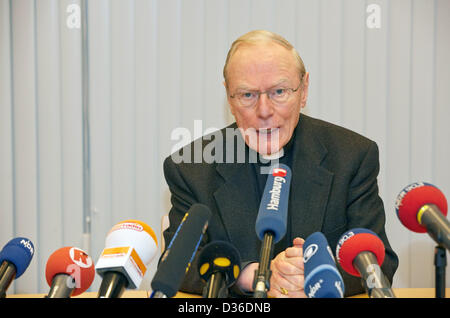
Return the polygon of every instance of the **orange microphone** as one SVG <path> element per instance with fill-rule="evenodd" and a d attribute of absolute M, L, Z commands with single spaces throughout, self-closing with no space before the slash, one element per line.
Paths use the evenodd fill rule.
<path fill-rule="evenodd" d="M 95 276 L 95 269 L 93 261 L 87 253 L 76 247 L 64 247 L 55 251 L 49 258 L 46 265 L 46 280 L 50 287 L 50 291 L 46 297 L 51 298 L 67 298 L 81 294 L 89 288 L 93 281 Z"/>

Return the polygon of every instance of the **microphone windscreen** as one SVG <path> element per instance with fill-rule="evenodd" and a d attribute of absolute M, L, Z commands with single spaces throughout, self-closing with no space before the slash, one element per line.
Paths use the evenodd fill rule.
<path fill-rule="evenodd" d="M 81 249 L 74 247 L 64 247 L 55 251 L 49 258 L 46 265 L 46 279 L 49 286 L 52 286 L 52 282 L 54 277 L 59 274 L 65 274 L 71 276 L 75 281 L 75 287 L 71 296 L 76 296 L 87 290 L 93 282 L 95 275 L 95 270 L 93 261 L 89 255 Z"/>
<path fill-rule="evenodd" d="M 355 228 L 345 232 L 340 238 L 336 250 L 336 255 L 338 262 L 344 271 L 354 276 L 360 277 L 358 270 L 353 266 L 353 262 L 357 255 L 365 251 L 373 253 L 376 257 L 379 266 L 381 266 L 384 260 L 385 254 L 385 248 L 382 241 L 373 231 L 363 228 Z"/>
<path fill-rule="evenodd" d="M 156 253 L 158 246 L 157 236 L 151 227 L 147 224 L 139 220 L 129 219 L 120 222 L 114 225 L 108 233 L 106 237 L 105 244 L 105 248 L 129 246 L 134 248 L 144 263 L 148 265 Z"/>
<path fill-rule="evenodd" d="M 185 275 L 189 269 L 190 265 L 208 225 L 209 220 L 211 217 L 211 212 L 209 208 L 202 204 L 193 204 L 185 215 L 172 239 L 162 257 L 160 263 L 151 283 L 152 290 L 161 292 L 168 297 L 173 297 L 177 292 L 182 282 Z"/>
<path fill-rule="evenodd" d="M 198 269 L 201 278 L 207 281 L 214 273 L 219 272 L 225 274 L 227 287 L 231 286 L 239 276 L 241 263 L 239 253 L 235 246 L 228 242 L 224 241 L 213 241 L 203 247 L 199 254 Z"/>
<path fill-rule="evenodd" d="M 28 267 L 31 261 L 34 254 L 34 246 L 32 242 L 28 239 L 23 237 L 19 237 L 10 240 L 3 248 L 0 253 L 0 265 L 4 261 L 8 261 L 13 264 L 16 268 L 16 273 L 15 277 L 16 279 L 22 275 Z"/>
<path fill-rule="evenodd" d="M 147 267 L 153 258 L 157 253 L 157 238 L 152 228 L 144 222 L 137 220 L 125 220 L 114 225 L 108 233 L 105 242 L 105 246 L 95 266 L 97 273 L 103 278 L 105 273 L 112 272 L 118 272 L 123 274 L 127 280 L 127 288 L 131 289 L 138 288 L 141 284 L 147 270 Z"/>
<path fill-rule="evenodd" d="M 308 237 L 305 241 L 303 247 L 304 275 L 305 279 L 304 284 L 304 288 L 306 295 L 310 298 L 343 298 L 344 296 L 345 289 L 342 277 L 337 269 L 333 254 L 325 236 L 320 232 L 315 232 Z"/>
<path fill-rule="evenodd" d="M 289 167 L 283 164 L 279 164 L 273 166 L 269 175 L 268 175 L 264 191 L 262 196 L 255 227 L 256 233 L 259 239 L 263 241 L 265 233 L 272 232 L 274 236 L 274 242 L 276 243 L 282 239 L 286 233 L 288 208 L 290 185 L 292 175 L 291 170 Z"/>
<path fill-rule="evenodd" d="M 447 201 L 443 193 L 435 186 L 431 184 L 423 182 L 418 183 L 413 183 L 404 188 L 398 195 L 395 204 L 396 214 L 403 225 L 410 230 L 419 233 L 424 233 L 428 231 L 424 226 L 419 223 L 417 215 L 422 206 L 429 204 L 435 204 L 446 217 L 447 213 Z"/>

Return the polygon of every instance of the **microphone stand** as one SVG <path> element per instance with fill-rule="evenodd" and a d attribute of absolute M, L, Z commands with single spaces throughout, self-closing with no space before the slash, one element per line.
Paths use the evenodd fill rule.
<path fill-rule="evenodd" d="M 46 298 L 70 298 L 74 289 L 75 285 L 75 281 L 72 277 L 67 274 L 63 273 L 59 274 L 57 274 L 52 280 L 52 285 L 49 292 L 45 297 Z M 68 285 L 73 284 L 73 287 L 72 287 Z"/>
<path fill-rule="evenodd" d="M 377 262 L 376 256 L 371 252 L 363 251 L 354 259 L 353 264 L 360 274 L 363 281 L 364 286 L 368 294 L 369 298 L 396 298 L 396 297 L 391 288 L 388 280 L 382 272 Z M 375 274 L 379 271 L 378 275 Z"/>
<path fill-rule="evenodd" d="M 149 298 L 168 298 L 167 295 L 166 296 L 163 292 L 159 291 L 153 291 Z"/>
<path fill-rule="evenodd" d="M 225 288 L 224 288 L 226 284 L 226 278 L 223 273 L 219 272 L 215 272 L 210 278 L 205 286 L 202 294 L 203 298 L 227 298 L 227 293 Z"/>
<path fill-rule="evenodd" d="M 435 248 L 434 262 L 435 268 L 435 298 L 445 298 L 445 284 L 446 280 L 445 273 L 445 269 L 447 264 L 446 257 L 446 249 L 439 243 Z"/>
<path fill-rule="evenodd" d="M 0 282 L 0 298 L 5 298 L 6 296 L 6 292 L 9 287 L 14 279 L 15 279 L 16 274 L 16 270 L 15 266 L 8 266 L 8 263 L 9 262 L 5 261 L 1 264 L 0 269 L 0 277 L 2 277 L 2 279 Z"/>
<path fill-rule="evenodd" d="M 103 279 L 97 295 L 98 298 L 120 298 L 122 295 L 128 284 L 126 277 L 122 273 L 116 272 L 106 272 L 103 277 Z"/>
<path fill-rule="evenodd" d="M 258 268 L 255 272 L 254 281 L 254 298 L 267 298 L 267 292 L 270 288 L 270 279 L 271 273 L 270 266 L 270 262 L 273 256 L 274 238 L 274 234 L 271 232 L 267 232 L 264 234 L 264 238 L 260 253 L 260 260 Z"/>

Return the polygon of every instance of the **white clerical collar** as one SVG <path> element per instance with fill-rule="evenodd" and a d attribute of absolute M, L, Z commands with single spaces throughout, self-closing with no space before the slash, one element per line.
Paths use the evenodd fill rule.
<path fill-rule="evenodd" d="M 268 155 L 262 155 L 263 159 L 268 160 L 273 160 L 278 159 L 284 156 L 284 148 L 281 148 L 278 152 Z"/>

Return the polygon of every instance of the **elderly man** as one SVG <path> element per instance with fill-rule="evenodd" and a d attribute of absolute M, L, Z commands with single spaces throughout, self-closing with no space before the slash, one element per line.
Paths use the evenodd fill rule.
<path fill-rule="evenodd" d="M 215 147 L 216 154 L 222 154 L 221 160 L 213 162 L 176 162 L 171 155 L 164 161 L 164 173 L 171 192 L 172 207 L 169 214 L 170 226 L 164 233 L 166 243 L 170 241 L 183 216 L 193 203 L 203 203 L 211 209 L 213 215 L 202 244 L 216 240 L 230 241 L 240 252 L 243 268 L 233 291 L 236 295 L 248 295 L 252 293 L 254 275 L 257 268 L 261 243 L 257 237 L 254 228 L 260 202 L 267 176 L 262 169 L 276 160 L 291 167 L 292 177 L 290 196 L 288 206 L 288 222 L 286 236 L 275 245 L 274 258 L 271 263 L 270 297 L 306 297 L 303 287 L 304 275 L 302 246 L 305 238 L 317 231 L 323 232 L 334 251 L 339 237 L 347 230 L 358 227 L 367 228 L 378 234 L 385 244 L 386 254 L 382 269 L 391 282 L 398 263 L 397 255 L 392 251 L 385 232 L 385 214 L 382 199 L 378 196 L 377 176 L 379 171 L 378 148 L 374 142 L 344 128 L 301 114 L 301 109 L 307 104 L 309 76 L 298 53 L 287 40 L 276 34 L 266 31 L 252 31 L 238 38 L 230 48 L 224 68 L 224 83 L 231 112 L 235 118 L 235 123 L 219 131 L 221 138 L 206 136 L 181 149 L 179 153 L 193 154 L 191 150 Z M 204 284 L 199 277 L 195 258 L 194 263 L 187 274 L 181 289 L 186 292 L 200 293 Z M 343 273 L 346 295 L 364 292 L 360 279 Z M 239 141 L 245 141 L 243 161 L 229 159 L 241 158 L 239 153 Z M 250 160 L 256 152 L 258 160 Z M 233 127 L 238 133 L 230 134 Z"/>

